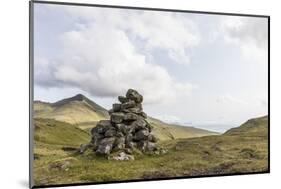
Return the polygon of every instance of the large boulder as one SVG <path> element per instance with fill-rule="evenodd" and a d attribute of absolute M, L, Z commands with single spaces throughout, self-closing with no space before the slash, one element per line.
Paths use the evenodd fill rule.
<path fill-rule="evenodd" d="M 127 128 L 125 124 L 123 123 L 117 123 L 119 124 L 115 124 L 115 129 L 116 127 L 117 131 L 122 133 L 125 134 L 127 133 Z"/>
<path fill-rule="evenodd" d="M 125 138 L 123 135 L 122 137 L 116 138 L 115 143 L 115 149 L 120 150 L 125 148 Z"/>
<path fill-rule="evenodd" d="M 138 119 L 140 117 L 136 114 L 132 113 L 128 113 L 124 115 L 123 119 L 126 121 L 133 121 Z"/>
<path fill-rule="evenodd" d="M 142 94 L 141 96 L 136 90 L 130 89 L 129 89 L 126 94 L 126 96 L 128 99 L 133 100 L 138 103 L 141 103 L 143 100 Z"/>
<path fill-rule="evenodd" d="M 134 134 L 136 130 L 136 126 L 132 124 L 128 125 L 126 127 L 126 134 Z"/>
<path fill-rule="evenodd" d="M 108 138 L 103 138 L 100 142 L 96 151 L 97 154 L 104 155 L 108 155 L 110 154 L 116 139 L 115 137 L 112 137 Z"/>
<path fill-rule="evenodd" d="M 147 141 L 139 141 L 137 144 L 138 149 L 139 149 L 143 152 L 145 152 L 147 147 Z"/>
<path fill-rule="evenodd" d="M 102 144 L 101 143 L 98 147 L 98 149 L 96 151 L 97 154 L 100 155 L 109 155 L 110 154 L 112 149 L 112 145 Z"/>
<path fill-rule="evenodd" d="M 132 142 L 133 138 L 133 136 L 130 132 L 130 134 L 126 135 L 125 142 L 126 140 L 126 143 Z"/>
<path fill-rule="evenodd" d="M 158 150 L 157 145 L 156 147 L 156 143 L 147 141 L 140 141 L 139 143 L 138 141 L 138 146 L 141 151 L 146 152 L 153 152 Z"/>
<path fill-rule="evenodd" d="M 111 114 L 111 122 L 116 123 L 122 123 L 122 121 L 123 121 L 125 116 L 124 113 L 120 112 L 115 112 Z"/>
<path fill-rule="evenodd" d="M 96 150 L 98 145 L 99 145 L 99 141 L 103 138 L 104 138 L 104 136 L 98 133 L 93 133 L 92 136 L 92 138 L 90 142 L 91 145 L 93 150 Z"/>
<path fill-rule="evenodd" d="M 136 133 L 134 137 L 134 140 L 139 141 L 143 140 L 147 140 L 147 139 L 149 135 L 150 134 L 148 130 L 144 129 L 142 130 L 141 130 L 137 132 Z"/>
<path fill-rule="evenodd" d="M 109 120 L 102 120 L 98 122 L 96 126 L 96 128 L 95 126 L 92 130 L 91 128 L 91 134 L 94 135 L 96 133 L 102 134 L 104 133 L 109 129 L 113 127 L 113 126 Z"/>
<path fill-rule="evenodd" d="M 122 103 L 125 103 L 129 101 L 129 99 L 123 96 L 118 96 L 118 100 Z"/>
<path fill-rule="evenodd" d="M 139 130 L 146 129 L 147 123 L 144 119 L 139 119 L 141 118 L 138 119 L 131 124 L 134 125 L 136 130 Z"/>
<path fill-rule="evenodd" d="M 110 129 L 106 131 L 104 135 L 106 137 L 112 137 L 116 135 L 116 130 L 112 129 Z"/>
<path fill-rule="evenodd" d="M 126 109 L 135 107 L 136 105 L 135 101 L 129 100 L 131 101 L 126 102 L 121 104 L 121 110 L 125 110 Z"/>
<path fill-rule="evenodd" d="M 142 106 L 141 104 L 136 104 L 134 107 L 122 110 L 125 112 L 130 112 L 141 115 L 142 113 L 142 109 L 143 111 Z"/>

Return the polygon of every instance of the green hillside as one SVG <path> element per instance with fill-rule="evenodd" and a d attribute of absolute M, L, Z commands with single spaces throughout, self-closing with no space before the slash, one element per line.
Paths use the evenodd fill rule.
<path fill-rule="evenodd" d="M 214 175 L 240 173 L 268 172 L 268 117 L 252 119 L 237 128 L 231 129 L 222 135 L 208 136 L 193 138 L 169 140 L 160 141 L 158 144 L 168 150 L 168 153 L 160 156 L 155 155 L 135 154 L 135 161 L 118 161 L 108 160 L 104 157 L 97 156 L 90 151 L 82 155 L 78 155 L 70 151 L 63 150 L 63 147 L 79 147 L 81 143 L 86 143 L 90 137 L 87 133 L 72 125 L 57 121 L 46 119 L 35 119 L 35 147 L 34 151 L 35 155 L 34 167 L 35 185 L 63 184 L 114 181 L 138 179 L 164 178 L 182 176 Z"/>
<path fill-rule="evenodd" d="M 86 143 L 89 141 L 90 137 L 89 133 L 74 126 L 67 123 L 49 119 L 37 118 L 39 119 L 34 119 L 34 137 L 35 143 L 53 144 L 58 145 L 64 145 L 77 146 L 77 144 L 81 143 Z"/>
<path fill-rule="evenodd" d="M 252 119 L 249 120 L 243 124 L 239 127 L 228 130 L 224 135 L 239 135 L 239 136 L 243 135 L 247 135 L 262 136 L 267 137 L 268 133 L 268 116 L 263 116 L 263 117 Z"/>

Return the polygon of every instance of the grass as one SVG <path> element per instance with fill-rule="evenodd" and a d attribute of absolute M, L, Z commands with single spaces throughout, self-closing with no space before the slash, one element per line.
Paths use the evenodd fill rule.
<path fill-rule="evenodd" d="M 246 135 L 247 128 L 239 131 L 244 134 L 239 135 L 237 131 L 215 136 L 207 136 L 194 138 L 160 141 L 159 145 L 169 150 L 168 153 L 163 155 L 145 155 L 135 154 L 135 161 L 110 161 L 103 157 L 97 156 L 89 151 L 82 155 L 78 155 L 71 152 L 62 151 L 62 147 L 67 146 L 77 147 L 82 143 L 87 143 L 91 137 L 85 131 L 75 128 L 79 135 L 74 134 L 74 129 L 72 128 L 67 132 L 71 125 L 52 120 L 36 119 L 35 124 L 40 125 L 41 129 L 35 131 L 35 136 L 40 137 L 35 139 L 35 153 L 37 157 L 34 162 L 35 185 L 64 184 L 90 182 L 100 182 L 139 179 L 164 178 L 179 176 L 189 176 L 234 173 L 257 172 L 268 170 L 268 158 L 267 153 L 268 139 L 265 130 L 267 125 L 262 122 L 260 127 L 254 132 L 250 132 Z M 55 125 L 54 128 L 58 128 L 59 132 L 47 133 L 54 131 L 49 128 L 50 123 Z M 253 123 L 249 121 L 248 125 Z"/>
<path fill-rule="evenodd" d="M 59 145 L 66 145 L 75 146 L 80 143 L 86 143 L 89 141 L 89 137 L 90 137 L 89 133 L 78 128 L 70 124 L 63 122 L 57 121 L 50 119 L 46 119 L 38 118 L 40 119 L 35 119 L 34 127 L 35 131 L 34 133 L 35 133 L 34 137 L 35 141 L 39 143 Z"/>

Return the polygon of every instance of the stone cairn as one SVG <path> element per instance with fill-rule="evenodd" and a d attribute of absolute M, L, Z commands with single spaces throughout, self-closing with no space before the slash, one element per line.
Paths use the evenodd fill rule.
<path fill-rule="evenodd" d="M 112 159 L 119 160 L 131 160 L 135 157 L 131 155 L 135 149 L 144 153 L 152 153 L 159 154 L 159 150 L 156 145 L 156 140 L 155 136 L 151 134 L 152 126 L 146 121 L 147 115 L 143 111 L 142 106 L 143 96 L 139 94 L 136 90 L 130 89 L 126 92 L 126 97 L 122 96 L 118 96 L 119 103 L 113 104 L 112 108 L 109 112 L 110 116 L 110 120 L 102 120 L 98 122 L 96 126 L 91 131 L 92 138 L 90 143 L 86 146 L 81 146 L 80 151 L 82 154 L 86 148 L 91 148 L 96 154 L 105 155 Z M 111 157 L 110 154 L 115 152 L 119 152 L 118 156 Z"/>

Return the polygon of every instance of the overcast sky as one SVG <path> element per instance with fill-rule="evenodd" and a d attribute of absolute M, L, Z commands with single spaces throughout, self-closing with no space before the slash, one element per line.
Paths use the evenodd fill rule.
<path fill-rule="evenodd" d="M 168 122 L 175 122 L 223 132 L 230 127 L 237 126 L 251 118 L 267 114 L 268 82 L 267 42 L 268 38 L 266 18 L 243 17 L 199 14 L 163 12 L 135 10 L 57 5 L 35 4 L 34 47 L 35 60 L 34 65 L 34 99 L 52 102 L 81 93 L 85 95 L 97 103 L 109 109 L 112 103 L 117 102 L 117 95 L 124 95 L 128 88 L 134 88 L 144 95 L 144 110 L 150 115 Z"/>

